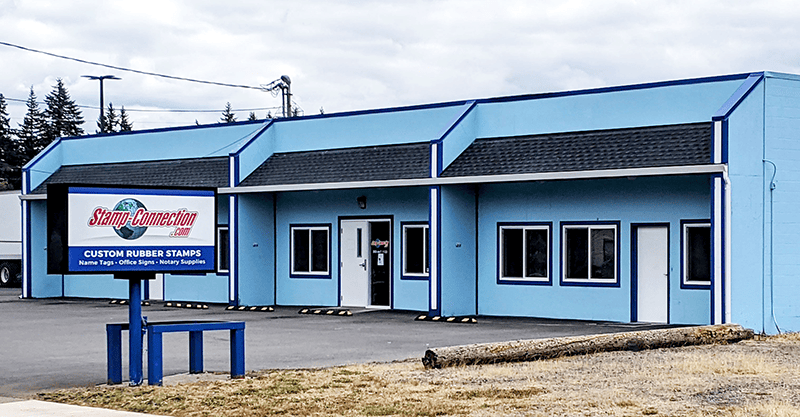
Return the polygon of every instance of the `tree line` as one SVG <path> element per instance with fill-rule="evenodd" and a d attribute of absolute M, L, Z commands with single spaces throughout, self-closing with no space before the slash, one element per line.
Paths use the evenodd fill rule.
<path fill-rule="evenodd" d="M 12 127 L 4 95 L 0 92 L 0 189 L 21 189 L 21 168 L 36 155 L 57 138 L 79 136 L 85 133 L 82 127 L 84 120 L 80 109 L 70 95 L 62 80 L 58 78 L 51 92 L 46 95 L 44 102 L 46 108 L 40 109 L 37 97 L 32 86 L 26 104 L 27 110 L 22 122 L 16 127 Z M 97 133 L 109 133 L 133 130 L 133 125 L 123 107 L 117 112 L 110 102 L 108 108 L 103 111 L 97 123 Z"/>

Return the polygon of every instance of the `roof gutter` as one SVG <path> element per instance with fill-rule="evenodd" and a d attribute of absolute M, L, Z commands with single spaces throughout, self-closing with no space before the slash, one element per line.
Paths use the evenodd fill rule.
<path fill-rule="evenodd" d="M 369 188 L 383 188 L 421 186 L 459 185 L 474 184 L 541 181 L 596 179 L 630 177 L 665 176 L 703 174 L 718 174 L 727 172 L 727 166 L 723 164 L 704 164 L 679 166 L 577 171 L 549 172 L 543 173 L 450 177 L 390 180 L 378 181 L 362 181 L 274 185 L 254 186 L 222 187 L 217 190 L 219 194 L 235 194 L 275 192 L 334 190 Z"/>
<path fill-rule="evenodd" d="M 332 190 L 426 186 L 480 184 L 520 182 L 568 180 L 580 180 L 614 178 L 714 174 L 720 174 L 727 173 L 727 164 L 704 164 L 696 165 L 598 170 L 580 171 L 569 171 L 525 174 L 493 175 L 458 177 L 448 177 L 370 181 L 362 181 L 298 184 L 287 184 L 256 186 L 218 187 L 218 194 L 237 194 L 278 192 Z M 20 196 L 20 200 L 46 200 L 47 194 L 29 194 Z"/>

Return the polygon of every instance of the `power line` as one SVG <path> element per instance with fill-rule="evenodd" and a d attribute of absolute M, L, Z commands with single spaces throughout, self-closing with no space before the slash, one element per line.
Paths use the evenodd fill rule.
<path fill-rule="evenodd" d="M 224 109 L 134 109 L 125 108 L 126 112 L 140 112 L 163 113 L 219 113 L 224 111 Z M 263 111 L 264 110 L 276 110 L 281 109 L 281 106 L 274 106 L 272 107 L 251 108 L 235 109 L 231 111 L 238 112 Z M 27 103 L 27 100 L 4 97 L 5 100 L 11 102 Z M 86 109 L 97 110 L 101 109 L 97 106 L 83 105 L 76 105 L 77 107 Z M 37 104 L 42 105 L 46 105 L 46 102 L 41 101 L 37 101 Z"/>
<path fill-rule="evenodd" d="M 152 76 L 170 79 L 197 83 L 210 85 L 214 85 L 228 87 L 250 89 L 265 91 L 260 87 L 237 84 L 232 84 L 219 82 L 200 80 L 190 78 L 174 76 L 150 72 L 115 66 L 85 60 L 56 54 L 5 42 L 0 41 L 0 45 L 2 45 L 22 50 L 46 55 L 58 58 L 96 66 L 123 71 Z"/>

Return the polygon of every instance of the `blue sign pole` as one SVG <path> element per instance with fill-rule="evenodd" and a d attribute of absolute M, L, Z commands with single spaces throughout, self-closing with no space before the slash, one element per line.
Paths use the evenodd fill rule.
<path fill-rule="evenodd" d="M 143 340 L 142 325 L 141 302 L 141 278 L 137 277 L 130 277 L 129 281 L 129 373 L 131 386 L 138 386 L 142 384 L 143 380 Z"/>

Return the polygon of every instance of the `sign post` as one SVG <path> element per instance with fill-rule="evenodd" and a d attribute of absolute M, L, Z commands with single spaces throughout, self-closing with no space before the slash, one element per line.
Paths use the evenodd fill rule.
<path fill-rule="evenodd" d="M 141 385 L 143 380 L 143 338 L 142 325 L 141 302 L 141 279 L 137 277 L 132 277 L 128 279 L 129 281 L 129 369 L 130 385 L 135 386 Z"/>
<path fill-rule="evenodd" d="M 216 191 L 212 188 L 152 188 L 59 184 L 50 184 L 48 188 L 47 208 L 48 258 L 48 274 L 113 274 L 115 279 L 127 279 L 129 283 L 129 357 L 130 386 L 143 384 L 143 359 L 142 280 L 155 278 L 156 273 L 192 272 L 199 273 L 216 271 L 216 224 L 217 216 Z"/>

